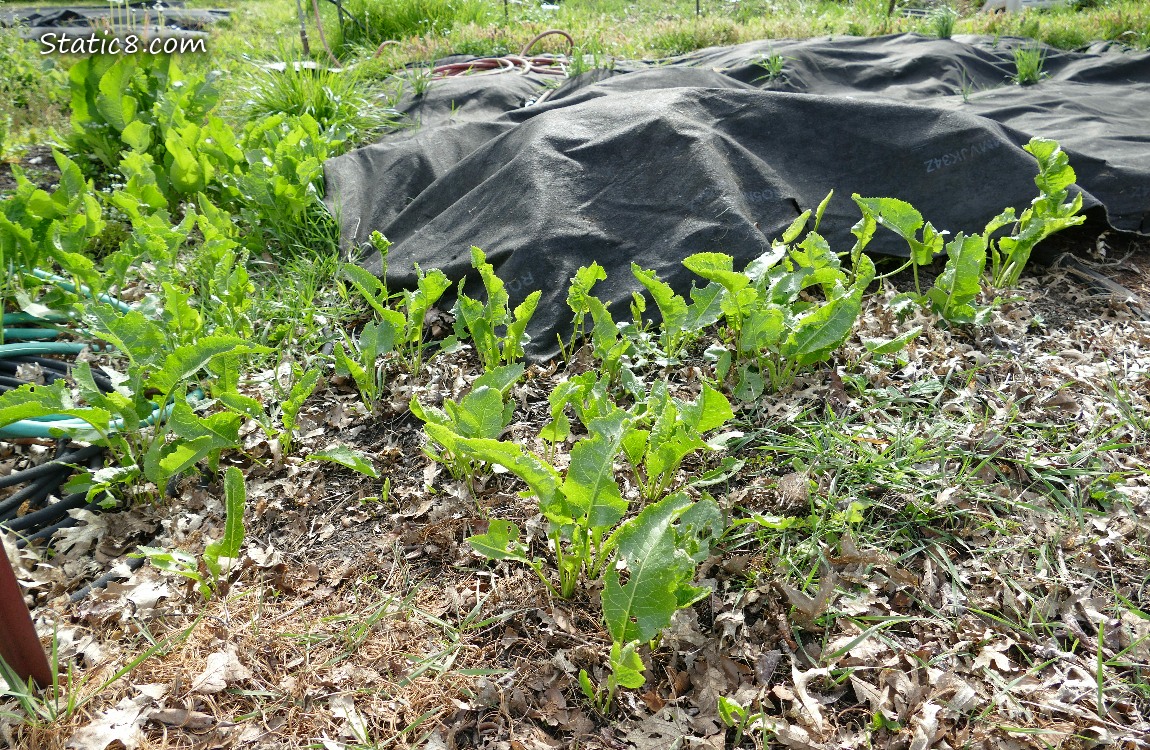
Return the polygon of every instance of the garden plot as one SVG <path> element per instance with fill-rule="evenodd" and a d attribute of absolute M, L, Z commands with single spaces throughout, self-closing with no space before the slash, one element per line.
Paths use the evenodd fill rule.
<path fill-rule="evenodd" d="M 537 513 L 510 474 L 492 474 L 470 487 L 421 453 L 422 429 L 403 404 L 413 395 L 428 403 L 462 396 L 483 367 L 470 353 L 436 357 L 418 382 L 396 381 L 370 416 L 353 390 L 333 381 L 302 410 L 299 455 L 339 441 L 362 451 L 388 483 L 283 456 L 256 431 L 248 436 L 248 546 L 221 596 L 205 604 L 194 589 L 149 567 L 74 606 L 61 602 L 58 593 L 136 529 L 161 529 L 154 545 L 193 549 L 221 532 L 222 512 L 216 487 L 189 481 L 181 507 L 102 515 L 65 541 L 56 560 L 22 572 L 35 585 L 38 619 L 46 628 L 60 622 L 61 660 L 77 659 L 94 700 L 68 722 L 24 737 L 40 746 L 118 738 L 129 747 L 196 745 L 306 747 L 320 740 L 357 745 L 661 747 L 677 739 L 712 747 L 732 746 L 739 723 L 745 741 L 795 747 L 866 746 L 896 742 L 1042 747 L 1088 738 L 1122 744 L 1148 732 L 1143 677 L 1150 624 L 1138 604 L 1148 537 L 1145 422 L 1148 331 L 1121 300 L 1094 297 L 1061 274 L 1024 279 L 1019 296 L 976 336 L 933 330 L 895 358 L 870 353 L 860 339 L 887 335 L 892 322 L 881 295 L 867 302 L 862 325 L 830 370 L 800 377 L 792 389 L 738 409 L 734 421 L 746 437 L 725 453 L 746 463 L 737 473 L 690 493 L 711 492 L 734 526 L 700 567 L 700 582 L 712 592 L 676 617 L 652 648 L 643 647 L 644 687 L 620 692 L 608 718 L 589 708 L 576 683 L 580 668 L 601 681 L 610 640 L 597 616 L 599 592 L 593 585 L 568 600 L 556 599 L 526 566 L 484 563 L 465 540 L 496 518 L 515 520 L 543 555 Z M 550 416 L 545 394 L 583 369 L 576 360 L 570 370 L 533 366 L 508 399 L 517 406 L 505 436 L 543 454 L 537 433 Z M 95 693 L 108 671 L 144 647 L 143 633 L 163 647 L 126 679 Z M 687 363 L 661 375 L 684 398 L 701 391 L 696 368 Z M 681 477 L 700 476 L 721 462 L 711 453 L 685 466 Z"/>
<path fill-rule="evenodd" d="M 394 123 L 358 75 L 261 68 L 244 81 L 252 98 L 219 106 L 219 78 L 158 58 L 76 60 L 68 77 L 73 117 L 52 172 L 13 175 L 0 229 L 20 269 L 2 280 L 18 335 L 101 339 L 114 349 L 81 353 L 67 378 L 41 383 L 33 367 L 0 395 L 0 425 L 41 433 L 5 442 L 0 458 L 13 470 L 42 461 L 55 443 L 42 418 L 69 417 L 72 437 L 107 445 L 106 465 L 66 484 L 86 506 L 44 546 L 3 534 L 59 677 L 40 691 L 11 678 L 0 700 L 0 742 L 32 748 L 259 747 L 1035 747 L 1141 743 L 1147 735 L 1147 412 L 1146 239 L 1083 221 L 1125 215 L 1099 196 L 1129 173 L 983 119 L 899 104 L 908 142 L 942 122 L 1004 137 L 992 155 L 1017 192 L 986 198 L 977 214 L 937 213 L 929 195 L 883 196 L 857 184 L 812 184 L 777 217 L 724 237 L 685 234 L 636 264 L 620 244 L 598 262 L 576 255 L 510 275 L 506 247 L 534 226 L 513 209 L 531 210 L 572 239 L 595 234 L 594 197 L 572 181 L 562 200 L 519 183 L 521 207 L 492 203 L 483 217 L 506 235 L 446 250 L 452 261 L 412 263 L 412 228 L 472 182 L 503 153 L 527 178 L 543 180 L 530 145 L 562 146 L 570 163 L 616 154 L 617 144 L 545 127 L 524 139 L 439 95 L 459 82 L 434 83 L 423 94 L 460 128 L 495 136 L 472 155 L 450 138 L 406 173 L 414 200 L 386 230 L 343 238 L 373 253 L 370 271 L 341 258 L 336 220 L 321 206 L 322 164 Z M 648 146 L 691 140 L 706 156 L 740 144 L 698 124 L 793 100 L 818 112 L 832 97 L 764 92 L 713 70 L 690 68 L 693 87 L 647 85 L 660 77 L 641 71 L 553 92 L 550 115 L 603 103 L 611 89 L 647 109 Z M 694 211 L 760 211 L 776 194 L 708 178 L 703 157 L 684 161 Z M 668 204 L 617 179 L 614 192 L 654 210 Z M 497 78 L 504 109 L 531 79 Z M 651 98 L 689 110 L 668 128 Z M 1061 248 L 1076 256 L 1041 270 L 1031 261 Z M 303 92 L 312 108 L 302 114 L 282 106 Z M 111 567 L 110 585 L 76 596 Z M 926 174 L 965 174 L 962 159 Z M 532 323 L 560 319 L 558 340 Z M 411 130 L 388 143 L 417 143 L 425 134 Z"/>

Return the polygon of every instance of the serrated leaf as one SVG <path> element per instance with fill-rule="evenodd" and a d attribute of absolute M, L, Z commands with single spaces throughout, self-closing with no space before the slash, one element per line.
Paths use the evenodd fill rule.
<path fill-rule="evenodd" d="M 633 642 L 623 645 L 614 641 L 610 655 L 610 667 L 615 680 L 620 686 L 631 689 L 636 689 L 645 685 L 645 679 L 643 675 L 644 667 L 642 661 L 637 652 L 638 642 Z"/>
<path fill-rule="evenodd" d="M 221 558 L 238 559 L 245 535 L 244 518 L 244 511 L 246 503 L 246 490 L 242 472 L 236 467 L 228 467 L 224 477 L 225 505 L 226 511 L 225 530 L 223 538 L 207 545 L 203 555 L 205 564 L 214 576 L 218 577 L 223 572 L 219 562 Z"/>
<path fill-rule="evenodd" d="M 164 393 L 169 393 L 180 383 L 186 380 L 208 365 L 215 358 L 224 355 L 239 355 L 271 352 L 271 348 L 249 343 L 235 336 L 208 336 L 197 341 L 177 348 L 164 358 L 163 367 L 148 379 L 148 383 Z"/>
<path fill-rule="evenodd" d="M 650 641 L 660 631 L 668 625 L 673 614 L 679 607 L 679 592 L 694 576 L 695 566 L 688 556 L 677 549 L 673 522 L 692 505 L 685 495 L 677 493 L 647 507 L 637 516 L 619 527 L 607 544 L 616 548 L 625 564 L 628 578 L 623 584 L 618 568 L 613 567 L 607 571 L 602 598 L 604 619 L 614 642 Z"/>
<path fill-rule="evenodd" d="M 586 519 L 585 525 L 593 530 L 612 528 L 625 514 L 629 505 L 622 496 L 615 479 L 613 464 L 619 454 L 625 426 L 630 418 L 626 413 L 618 409 L 610 415 L 595 419 L 588 425 L 590 436 L 578 442 L 571 451 L 571 463 L 561 489 L 567 501 L 571 517 L 582 525 L 581 519 Z"/>

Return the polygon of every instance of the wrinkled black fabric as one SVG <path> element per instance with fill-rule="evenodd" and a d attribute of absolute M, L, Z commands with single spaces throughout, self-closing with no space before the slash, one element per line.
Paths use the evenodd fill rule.
<path fill-rule="evenodd" d="M 230 15 L 231 10 L 183 8 L 183 2 L 160 3 L 149 0 L 142 0 L 122 6 L 88 6 L 84 5 L 17 9 L 0 12 L 0 26 L 22 26 L 21 34 L 24 38 L 37 39 L 48 33 L 68 33 L 71 37 L 90 33 L 92 28 L 102 28 L 112 23 L 138 29 L 146 25 L 158 25 L 162 19 L 164 27 L 191 30 L 203 29 Z"/>
<path fill-rule="evenodd" d="M 1150 55 L 1107 48 L 1080 53 L 1047 50 L 1046 79 L 1031 88 L 1012 85 L 1014 40 L 993 42 L 975 37 L 941 40 L 910 36 L 760 42 L 701 51 L 658 65 L 634 63 L 572 79 L 555 89 L 541 77 L 504 74 L 436 81 L 425 95 L 400 105 L 419 126 L 326 163 L 328 203 L 337 211 L 346 245 L 362 245 L 375 229 L 393 241 L 388 278 L 394 288 L 414 284 L 413 264 L 443 270 L 454 280 L 472 276 L 469 247 L 483 247 L 516 303 L 540 288 L 543 298 L 531 326 L 530 356 L 545 359 L 557 353 L 556 335 L 571 330 L 566 287 L 576 269 L 597 260 L 609 275 L 594 291 L 620 314 L 637 286 L 629 264 L 654 269 L 682 294 L 695 278 L 680 265 L 684 256 L 705 250 L 734 255 L 737 269 L 764 251 L 794 218 L 836 190 L 821 229 L 837 250 L 850 248 L 850 228 L 860 216 L 849 195 L 898 197 L 911 202 L 938 228 L 975 232 L 1006 206 L 1026 207 L 1036 194 L 1034 160 L 1020 148 L 1034 135 L 1057 139 L 1070 155 L 1087 208 L 1100 211 L 1116 230 L 1150 233 Z M 755 61 L 773 52 L 787 57 L 784 77 L 770 82 Z M 881 230 L 869 249 L 879 253 L 905 254 L 905 243 Z M 379 258 L 367 253 L 361 263 L 379 274 Z"/>

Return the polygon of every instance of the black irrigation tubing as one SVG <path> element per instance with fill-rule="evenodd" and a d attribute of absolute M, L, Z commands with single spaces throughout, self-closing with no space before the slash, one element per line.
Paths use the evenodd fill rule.
<path fill-rule="evenodd" d="M 69 598 L 71 603 L 77 603 L 83 599 L 94 590 L 106 588 L 111 581 L 121 576 L 115 569 L 110 571 L 81 588 L 71 594 Z M 142 566 L 145 561 L 145 557 L 129 557 L 126 562 L 129 571 L 133 572 Z"/>
<path fill-rule="evenodd" d="M 69 375 L 73 366 L 70 362 L 56 359 L 34 356 L 0 358 L 0 373 L 16 373 L 18 366 L 22 364 L 34 364 L 52 372 L 62 375 Z M 110 392 L 113 388 L 110 379 L 95 369 L 91 372 L 93 380 L 101 392 Z"/>
<path fill-rule="evenodd" d="M 81 507 L 87 504 L 86 500 L 87 492 L 79 492 L 67 496 L 61 500 L 37 511 L 19 517 L 4 523 L 5 527 L 11 531 L 23 531 L 37 527 L 44 522 L 52 522 L 64 515 L 69 510 Z M 33 537 L 27 537 L 24 541 L 31 539 Z"/>
<path fill-rule="evenodd" d="M 69 516 L 52 525 L 42 528 L 38 531 L 28 536 L 17 539 L 15 543 L 18 549 L 23 549 L 31 542 L 52 537 L 57 531 L 74 526 L 79 523 L 79 519 Z M 92 511 L 100 507 L 100 500 L 94 500 L 85 504 L 86 493 L 82 492 L 73 494 L 43 510 L 50 511 L 66 505 L 63 511 L 79 508 Z M 59 514 L 54 517 L 58 518 Z"/>
<path fill-rule="evenodd" d="M 102 462 L 103 446 L 90 446 L 65 454 L 62 445 L 60 454 L 56 459 L 36 467 L 3 478 L 6 485 L 16 484 L 22 481 L 31 483 L 0 503 L 0 526 L 15 532 L 37 529 L 37 533 L 18 542 L 18 546 L 25 546 L 30 539 L 48 537 L 57 529 L 63 527 L 58 524 L 44 528 L 44 524 L 52 524 L 65 515 L 68 510 L 84 505 L 86 496 L 84 492 L 73 494 L 55 503 L 42 507 L 47 498 L 64 483 L 74 468 L 72 464 L 88 461 L 90 468 L 98 468 Z M 39 509 L 21 516 L 15 516 L 26 504 Z M 39 530 L 48 531 L 44 535 Z M 89 505 L 97 505 L 98 501 Z"/>
<path fill-rule="evenodd" d="M 0 478 L 0 488 L 23 483 L 45 475 L 72 469 L 67 465 L 88 461 L 101 455 L 104 450 L 103 446 L 91 445 L 79 449 L 71 453 L 62 453 L 57 457 L 47 462 Z"/>
<path fill-rule="evenodd" d="M 5 523 L 16 516 L 24 502 L 39 504 L 40 500 L 44 499 L 61 484 L 68 472 L 66 469 L 56 473 L 44 475 L 13 494 L 0 503 L 0 524 Z"/>

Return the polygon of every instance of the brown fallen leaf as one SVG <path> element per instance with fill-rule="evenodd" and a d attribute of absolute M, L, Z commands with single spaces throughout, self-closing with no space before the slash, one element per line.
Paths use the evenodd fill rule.
<path fill-rule="evenodd" d="M 68 740 L 65 747 L 71 750 L 105 750 L 110 746 L 125 750 L 137 750 L 146 739 L 142 731 L 141 726 L 144 720 L 142 716 L 143 705 L 138 701 L 126 697 L 114 708 L 101 712 L 94 717 L 91 723 L 77 730 Z M 143 697 L 143 701 L 150 702 L 151 698 Z"/>
<path fill-rule="evenodd" d="M 205 669 L 192 683 L 192 693 L 211 694 L 222 692 L 232 682 L 249 679 L 253 674 L 240 662 L 235 644 L 229 644 L 225 650 L 211 654 L 207 659 Z"/>
<path fill-rule="evenodd" d="M 147 714 L 146 719 L 162 724 L 168 727 L 186 729 L 193 732 L 203 731 L 212 728 L 216 723 L 215 717 L 207 713 L 177 708 L 166 708 L 152 711 Z"/>

